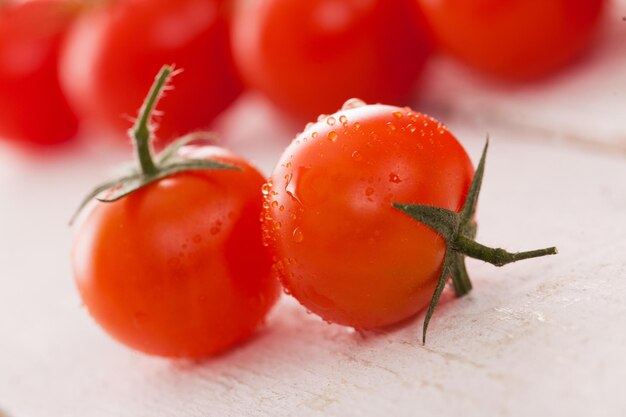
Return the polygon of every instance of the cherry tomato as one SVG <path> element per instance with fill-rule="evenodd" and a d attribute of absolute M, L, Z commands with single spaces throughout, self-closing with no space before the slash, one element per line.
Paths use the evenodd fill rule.
<path fill-rule="evenodd" d="M 588 47 L 598 28 L 602 12 L 607 2 L 603 0 L 482 0 L 418 0 L 443 47 L 470 66 L 490 74 L 507 79 L 525 80 L 544 76 L 562 67 L 577 57 Z"/>
<path fill-rule="evenodd" d="M 126 0 L 117 2 L 107 8 L 100 9 L 78 21 L 68 40 L 62 64 L 63 84 L 76 107 L 105 125 L 117 130 L 124 141 L 129 118 L 141 104 L 153 76 L 163 64 L 173 64 L 183 71 L 175 77 L 176 93 L 165 96 L 159 107 L 168 116 L 158 122 L 159 139 L 168 141 L 179 135 L 208 127 L 214 119 L 235 100 L 242 88 L 232 60 L 229 37 L 229 23 L 223 0 Z"/>
<path fill-rule="evenodd" d="M 45 145 L 66 141 L 76 134 L 78 127 L 78 120 L 61 90 L 57 70 L 60 47 L 68 27 L 78 11 L 77 4 L 71 1 L 55 0 L 36 0 L 0 7 L 0 136 L 22 145 Z"/>
<path fill-rule="evenodd" d="M 274 269 L 286 290 L 307 308 L 328 321 L 366 330 L 398 322 L 420 311 L 430 302 L 441 271 L 446 243 L 437 233 L 391 206 L 395 202 L 436 206 L 459 212 L 463 206 L 473 175 L 472 165 L 464 149 L 444 126 L 431 118 L 408 109 L 385 105 L 359 106 L 359 101 L 351 100 L 344 109 L 306 128 L 285 151 L 263 190 L 265 196 L 264 239 L 276 258 Z"/>
<path fill-rule="evenodd" d="M 219 352 L 249 336 L 260 323 L 279 295 L 278 284 L 271 275 L 271 260 L 261 241 L 259 218 L 261 207 L 260 188 L 264 182 L 263 176 L 241 158 L 215 147 L 207 147 L 186 153 L 186 157 L 213 159 L 240 167 L 241 171 L 221 170 L 184 172 L 161 179 L 113 203 L 100 203 L 89 216 L 77 234 L 73 251 L 74 274 L 81 296 L 90 313 L 105 330 L 124 344 L 150 354 L 172 357 L 201 357 Z"/>
<path fill-rule="evenodd" d="M 307 119 L 336 110 L 349 97 L 358 96 L 367 101 L 403 104 L 409 99 L 432 47 L 431 37 L 426 31 L 422 13 L 414 0 L 310 0 L 304 1 L 282 0 L 242 1 L 236 10 L 233 25 L 233 46 L 237 64 L 248 84 L 263 93 L 286 111 Z"/>

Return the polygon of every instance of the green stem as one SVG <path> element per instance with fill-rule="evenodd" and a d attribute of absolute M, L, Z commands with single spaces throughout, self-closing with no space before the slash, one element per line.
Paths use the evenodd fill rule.
<path fill-rule="evenodd" d="M 454 255 L 455 259 L 452 268 L 452 282 L 456 295 L 460 297 L 469 293 L 472 288 L 472 284 L 466 269 L 465 263 L 463 257 L 464 255 L 460 253 L 455 251 Z"/>
<path fill-rule="evenodd" d="M 497 266 L 501 266 L 521 260 L 540 257 L 548 255 L 553 255 L 558 253 L 556 248 L 552 247 L 523 252 L 512 253 L 500 248 L 490 248 L 459 234 L 453 243 L 454 249 L 464 254 L 473 258 L 479 259 Z"/>
<path fill-rule="evenodd" d="M 164 87 L 171 76 L 172 70 L 170 66 L 166 65 L 162 67 L 153 84 L 148 95 L 143 103 L 139 113 L 139 117 L 131 130 L 136 152 L 143 174 L 149 177 L 158 174 L 158 168 L 154 161 L 151 145 L 151 141 L 153 132 L 150 126 L 151 117 L 155 107 L 162 93 Z"/>

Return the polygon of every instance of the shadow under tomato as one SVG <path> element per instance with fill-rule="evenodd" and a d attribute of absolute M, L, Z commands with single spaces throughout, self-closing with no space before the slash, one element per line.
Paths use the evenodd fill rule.
<path fill-rule="evenodd" d="M 416 348 L 422 347 L 422 326 L 425 315 L 425 310 L 396 324 L 379 329 L 360 331 L 347 327 L 323 322 L 320 318 L 307 312 L 292 299 L 283 298 L 268 318 L 267 324 L 249 338 L 230 349 L 215 356 L 194 360 L 182 359 L 172 361 L 168 369 L 172 372 L 182 372 L 190 375 L 218 373 L 226 368 L 231 372 L 234 367 L 253 374 L 264 374 L 275 371 L 276 363 L 281 362 L 286 369 L 306 359 L 307 366 L 314 367 L 315 363 L 326 361 L 331 351 L 331 356 L 342 357 L 341 352 L 349 351 L 357 357 L 361 349 L 371 350 L 384 347 L 390 342 L 390 338 L 401 339 L 406 343 L 411 340 Z M 452 290 L 447 289 L 442 295 L 429 328 L 429 335 L 435 336 L 438 317 L 445 316 L 448 309 L 455 303 L 449 303 L 457 298 Z"/>

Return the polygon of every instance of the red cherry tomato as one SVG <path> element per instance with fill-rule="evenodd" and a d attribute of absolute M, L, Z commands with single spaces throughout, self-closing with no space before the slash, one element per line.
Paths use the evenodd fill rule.
<path fill-rule="evenodd" d="M 0 136 L 23 145 L 45 145 L 66 141 L 76 134 L 78 127 L 78 121 L 60 87 L 57 70 L 60 46 L 69 25 L 79 10 L 75 2 L 59 0 L 35 0 L 29 2 L 0 7 Z"/>
<path fill-rule="evenodd" d="M 69 36 L 62 64 L 63 84 L 77 108 L 124 135 L 128 127 L 128 118 L 135 115 L 135 111 L 140 105 L 154 75 L 163 64 L 173 64 L 184 71 L 175 77 L 176 93 L 167 96 L 160 102 L 160 109 L 168 116 L 158 123 L 158 136 L 167 141 L 178 135 L 205 128 L 240 94 L 241 84 L 232 61 L 229 38 L 229 24 L 223 0 L 127 0 L 115 3 L 108 8 L 97 11 L 81 19 Z"/>
<path fill-rule="evenodd" d="M 73 262 L 76 281 L 82 298 L 90 313 L 103 328 L 122 343 L 149 354 L 172 357 L 201 357 L 219 352 L 248 337 L 261 322 L 279 295 L 278 284 L 271 275 L 271 260 L 261 241 L 260 224 L 262 175 L 242 159 L 219 148 L 207 147 L 186 153 L 186 157 L 212 159 L 240 167 L 242 171 L 222 170 L 184 172 L 161 179 L 113 203 L 100 203 L 81 227 L 74 243 Z"/>
<path fill-rule="evenodd" d="M 418 0 L 443 47 L 469 65 L 482 71 L 507 79 L 530 79 L 540 77 L 560 68 L 580 55 L 590 43 L 599 25 L 602 12 L 607 2 L 603 0 L 482 0 Z"/>
<path fill-rule="evenodd" d="M 306 128 L 285 151 L 265 188 L 264 239 L 277 258 L 274 268 L 286 290 L 307 308 L 328 321 L 364 329 L 390 325 L 411 316 L 429 304 L 438 280 L 446 247 L 444 240 L 434 231 L 392 207 L 394 202 L 435 206 L 459 212 L 463 206 L 473 175 L 472 165 L 464 149 L 441 123 L 409 109 L 383 105 L 370 105 L 343 110 Z"/>
<path fill-rule="evenodd" d="M 309 119 L 323 113 L 333 112 L 349 97 L 360 97 L 366 101 L 404 104 L 410 96 L 431 49 L 431 37 L 426 33 L 422 14 L 414 0 L 310 0 L 304 1 L 282 0 L 242 1 L 233 21 L 233 46 L 237 64 L 248 84 L 260 91 L 285 110 L 295 115 Z"/>

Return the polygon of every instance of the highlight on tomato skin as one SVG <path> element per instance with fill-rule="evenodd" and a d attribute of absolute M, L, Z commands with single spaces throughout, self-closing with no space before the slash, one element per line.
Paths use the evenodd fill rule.
<path fill-rule="evenodd" d="M 340 0 L 310 0 L 304 1 L 282 0 L 240 0 L 236 5 L 233 23 L 233 47 L 236 64 L 248 86 L 259 91 L 285 112 L 303 120 L 310 120 L 320 114 L 334 112 L 348 97 L 359 97 L 369 102 L 381 102 L 405 104 L 409 101 L 433 47 L 432 35 L 428 32 L 424 17 L 415 0 Z"/>
<path fill-rule="evenodd" d="M 264 240 L 275 256 L 274 270 L 286 290 L 308 309 L 328 321 L 361 329 L 371 329 L 399 322 L 424 309 L 429 303 L 438 280 L 447 244 L 437 233 L 393 208 L 392 202 L 432 205 L 459 212 L 463 206 L 474 172 L 469 157 L 453 135 L 441 124 L 431 118 L 406 108 L 384 105 L 366 105 L 353 99 L 344 109 L 307 127 L 284 152 L 264 189 Z"/>
<path fill-rule="evenodd" d="M 63 86 L 75 108 L 85 117 L 95 121 L 125 142 L 129 120 L 141 104 L 153 76 L 165 62 L 185 70 L 175 77 L 175 93 L 167 94 L 160 104 L 160 110 L 168 117 L 156 118 L 160 143 L 168 143 L 177 137 L 195 130 L 207 130 L 213 122 L 242 92 L 242 83 L 234 65 L 230 45 L 228 0 L 123 0 L 97 7 L 77 21 L 68 37 L 61 63 Z"/>
<path fill-rule="evenodd" d="M 34 148 L 61 143 L 70 140 L 77 134 L 79 122 L 60 86 L 58 70 L 58 63 L 61 46 L 67 30 L 79 11 L 77 2 L 70 0 L 33 0 L 23 3 L 0 4 L 0 137 L 14 144 Z"/>
<path fill-rule="evenodd" d="M 531 80 L 547 76 L 568 65 L 590 48 L 597 34 L 608 2 L 604 0 L 481 0 L 477 1 L 455 0 L 416 0 L 422 8 L 442 48 L 469 66 L 487 74 L 506 80 L 520 81 Z"/>

